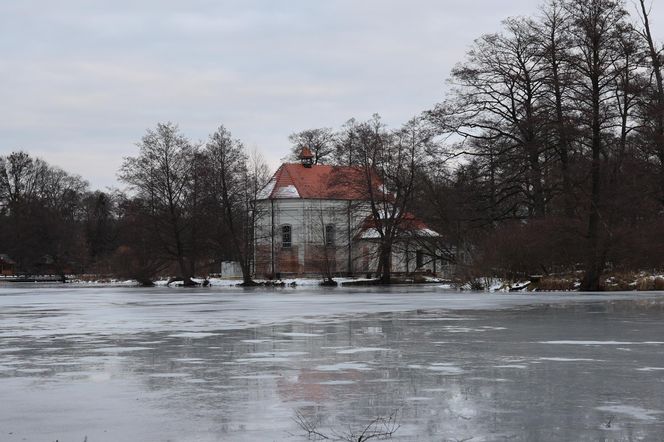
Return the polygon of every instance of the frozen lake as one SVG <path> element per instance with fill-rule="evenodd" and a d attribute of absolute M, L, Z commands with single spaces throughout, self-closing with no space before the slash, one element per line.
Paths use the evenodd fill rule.
<path fill-rule="evenodd" d="M 580 295 L 576 294 L 485 294 L 449 292 L 433 288 L 355 289 L 285 289 L 281 290 L 96 288 L 0 286 L 0 441 L 150 441 L 307 441 L 306 434 L 294 419 L 299 416 L 322 433 L 339 438 L 365 427 L 372 419 L 397 414 L 394 440 L 417 441 L 465 440 L 480 441 L 604 441 L 661 440 L 664 433 L 664 296 L 653 294 Z"/>

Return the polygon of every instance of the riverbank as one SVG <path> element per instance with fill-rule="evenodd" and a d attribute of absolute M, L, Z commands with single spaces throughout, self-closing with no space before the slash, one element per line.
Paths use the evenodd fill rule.
<path fill-rule="evenodd" d="M 574 272 L 565 274 L 553 275 L 532 275 L 527 278 L 514 280 L 491 277 L 481 277 L 455 286 L 462 290 L 497 292 L 515 292 L 519 291 L 536 292 L 549 292 L 556 291 L 571 292 L 578 291 L 584 272 Z M 623 291 L 664 291 L 664 273 L 660 272 L 612 272 L 606 274 L 602 281 L 602 291 L 610 292 Z"/>
<path fill-rule="evenodd" d="M 390 285 L 430 285 L 447 290 L 497 292 L 578 292 L 583 272 L 555 275 L 534 275 L 518 280 L 490 277 L 479 277 L 469 281 L 458 281 L 446 280 L 430 276 L 420 275 L 413 277 L 395 277 Z M 622 291 L 664 291 L 664 272 L 613 272 L 606 275 L 602 282 L 603 291 L 609 292 Z M 273 288 L 306 288 L 322 286 L 329 287 L 369 287 L 382 285 L 378 279 L 339 277 L 333 279 L 335 284 L 324 284 L 322 278 L 287 278 L 280 280 L 256 280 L 256 287 Z M 93 275 L 75 276 L 67 276 L 66 285 L 78 287 L 140 287 L 139 281 Z M 242 285 L 241 279 L 232 278 L 206 277 L 192 278 L 201 288 L 210 287 L 234 288 Z M 171 278 L 165 276 L 156 279 L 153 284 L 157 287 L 183 287 L 181 282 L 168 283 Z M 31 279 L 29 282 L 54 283 L 59 281 Z M 3 277 L 0 282 L 27 282 Z"/>

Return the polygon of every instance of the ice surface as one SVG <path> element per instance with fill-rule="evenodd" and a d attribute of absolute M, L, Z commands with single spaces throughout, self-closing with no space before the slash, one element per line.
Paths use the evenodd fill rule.
<path fill-rule="evenodd" d="M 313 333 L 293 332 L 284 332 L 279 334 L 282 336 L 293 337 L 319 337 L 323 335 L 319 334 Z"/>
<path fill-rule="evenodd" d="M 664 411 L 656 410 L 650 410 L 642 408 L 637 406 L 627 405 L 609 405 L 605 406 L 598 407 L 595 409 L 602 411 L 614 413 L 624 414 L 639 420 L 655 420 L 658 418 L 652 415 L 663 414 Z"/>
<path fill-rule="evenodd" d="M 623 345 L 659 345 L 664 344 L 664 342 L 656 341 L 635 342 L 619 341 L 605 340 L 607 341 L 599 341 L 565 340 L 558 341 L 542 341 L 541 343 L 547 344 L 570 345 Z"/>
<path fill-rule="evenodd" d="M 321 429 L 343 431 L 397 411 L 400 428 L 393 440 L 406 441 L 453 440 L 592 441 L 607 440 L 659 440 L 664 432 L 663 370 L 664 300 L 657 295 L 503 294 L 458 293 L 424 287 L 350 289 L 288 288 L 280 290 L 250 289 L 130 288 L 15 286 L 0 289 L 0 396 L 6 406 L 0 408 L 0 440 L 116 441 L 121 440 L 228 441 L 305 440 L 293 419 L 297 413 L 320 417 Z"/>

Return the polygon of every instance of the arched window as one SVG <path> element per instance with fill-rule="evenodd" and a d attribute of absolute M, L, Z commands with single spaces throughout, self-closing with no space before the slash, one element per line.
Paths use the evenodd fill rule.
<path fill-rule="evenodd" d="M 329 224 L 325 226 L 325 245 L 329 247 L 334 246 L 335 246 L 336 238 L 335 239 L 336 234 L 334 225 Z"/>
<path fill-rule="evenodd" d="M 282 247 L 285 248 L 290 248 L 292 245 L 292 230 L 290 225 L 286 225 L 282 226 Z"/>
<path fill-rule="evenodd" d="M 416 253 L 416 268 L 419 269 L 424 266 L 424 252 L 421 250 L 417 250 Z"/>

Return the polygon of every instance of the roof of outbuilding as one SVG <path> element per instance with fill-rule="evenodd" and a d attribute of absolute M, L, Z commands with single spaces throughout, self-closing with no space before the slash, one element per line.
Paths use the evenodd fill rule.
<path fill-rule="evenodd" d="M 418 218 L 413 214 L 408 212 L 399 218 L 397 228 L 399 236 L 408 236 L 420 238 L 439 238 L 440 234 L 430 228 L 425 222 Z M 378 229 L 378 223 L 373 216 L 368 216 L 364 221 L 359 232 L 356 236 L 357 239 L 376 239 L 381 238 Z"/>
<path fill-rule="evenodd" d="M 368 200 L 368 187 L 364 169 L 360 167 L 346 166 L 316 165 L 309 167 L 299 164 L 285 163 L 279 168 L 270 181 L 262 190 L 259 195 L 258 199 L 281 199 L 290 198 L 313 199 L 360 200 Z M 372 174 L 374 189 L 382 188 L 380 179 L 376 175 Z"/>

